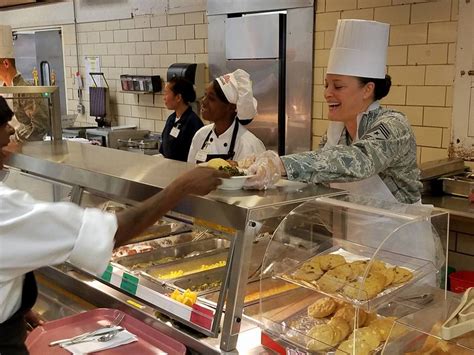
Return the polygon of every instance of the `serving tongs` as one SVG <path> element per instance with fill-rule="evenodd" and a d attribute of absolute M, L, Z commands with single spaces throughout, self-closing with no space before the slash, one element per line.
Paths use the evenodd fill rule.
<path fill-rule="evenodd" d="M 450 340 L 466 333 L 470 331 L 474 330 L 474 286 L 466 290 L 463 296 L 459 305 L 442 326 L 441 329 L 441 337 L 445 340 Z"/>

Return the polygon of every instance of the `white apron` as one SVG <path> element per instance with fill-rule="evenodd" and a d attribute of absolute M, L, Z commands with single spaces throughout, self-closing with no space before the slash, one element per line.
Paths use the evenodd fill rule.
<path fill-rule="evenodd" d="M 348 240 L 366 246 L 377 248 L 383 243 L 380 249 L 396 253 L 430 261 L 437 270 L 443 265 L 444 259 L 442 248 L 437 237 L 433 235 L 430 218 L 433 206 L 424 205 L 426 213 L 426 221 L 413 223 L 409 222 L 387 239 L 387 232 L 396 229 L 401 223 L 397 221 L 395 225 L 392 219 L 384 217 L 370 218 L 360 214 L 352 217 L 348 216 L 347 224 Z M 380 177 L 376 175 L 359 181 L 344 183 L 330 183 L 330 187 L 343 189 L 353 194 L 375 199 L 401 204 L 396 199 Z M 325 148 L 337 145 L 345 126 L 343 122 L 330 122 L 328 127 Z M 362 115 L 362 114 L 357 117 L 357 132 Z M 433 285 L 435 279 L 431 278 L 428 282 Z M 421 200 L 413 204 L 421 206 Z M 358 140 L 358 132 L 354 140 Z M 405 206 L 410 209 L 411 204 Z"/>

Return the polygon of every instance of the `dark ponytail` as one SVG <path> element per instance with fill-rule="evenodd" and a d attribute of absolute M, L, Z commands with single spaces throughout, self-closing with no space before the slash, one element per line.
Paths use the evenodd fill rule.
<path fill-rule="evenodd" d="M 373 82 L 375 86 L 374 89 L 374 100 L 379 100 L 383 98 L 388 95 L 389 92 L 391 87 L 391 77 L 387 74 L 386 73 L 385 78 L 379 79 L 370 78 L 358 77 L 359 82 L 363 85 L 364 85 L 370 82 Z"/>

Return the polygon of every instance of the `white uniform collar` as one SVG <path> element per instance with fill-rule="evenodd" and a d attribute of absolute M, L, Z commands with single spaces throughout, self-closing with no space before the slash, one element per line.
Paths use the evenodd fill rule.
<path fill-rule="evenodd" d="M 229 142 L 232 138 L 233 130 L 238 120 L 236 119 L 234 119 L 234 121 L 228 129 L 223 133 L 219 136 L 216 133 L 214 129 L 215 128 L 215 124 L 213 125 L 212 130 L 212 135 L 210 135 L 216 137 L 214 138 L 225 140 L 229 140 Z"/>
<path fill-rule="evenodd" d="M 325 147 L 334 146 L 338 144 L 342 133 L 345 127 L 344 122 L 336 121 L 330 121 L 328 127 L 326 137 L 327 135 L 327 141 Z M 357 115 L 357 125 L 356 136 L 354 140 L 355 142 L 359 139 L 358 135 L 359 125 L 361 120 L 364 115 L 371 111 L 377 109 L 380 105 L 379 100 L 372 102 L 369 106 L 366 111 L 362 112 Z"/>

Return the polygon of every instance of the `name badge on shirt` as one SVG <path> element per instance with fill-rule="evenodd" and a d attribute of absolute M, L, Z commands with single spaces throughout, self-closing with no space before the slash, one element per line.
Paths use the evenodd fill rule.
<path fill-rule="evenodd" d="M 199 150 L 196 155 L 196 159 L 197 161 L 206 162 L 207 158 L 207 152 L 203 150 Z"/>
<path fill-rule="evenodd" d="M 173 127 L 170 132 L 170 135 L 175 138 L 177 138 L 180 132 L 180 129 L 176 127 Z"/>

